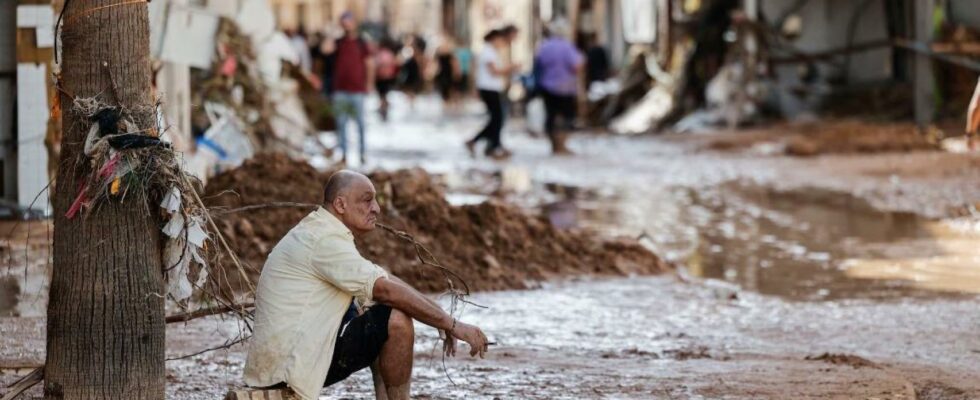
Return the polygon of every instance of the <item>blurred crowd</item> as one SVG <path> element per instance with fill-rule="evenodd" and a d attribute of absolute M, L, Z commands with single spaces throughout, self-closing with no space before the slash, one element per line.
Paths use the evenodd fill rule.
<path fill-rule="evenodd" d="M 393 89 L 405 93 L 413 110 L 416 96 L 431 91 L 438 93 L 444 103 L 444 113 L 457 116 L 464 101 L 475 96 L 484 104 L 488 118 L 486 124 L 464 145 L 474 158 L 478 153 L 497 160 L 507 159 L 513 154 L 503 143 L 501 135 L 507 117 L 515 111 L 536 113 L 556 155 L 571 154 L 566 144 L 568 132 L 574 128 L 581 95 L 588 84 L 608 78 L 609 62 L 605 49 L 587 38 L 584 52 L 571 41 L 568 24 L 561 20 L 548 24 L 530 67 L 512 61 L 512 46 L 520 31 L 512 24 L 491 29 L 482 36 L 483 44 L 475 51 L 464 41 L 445 33 L 429 42 L 418 34 L 408 34 L 396 38 L 379 29 L 360 24 L 352 13 L 346 12 L 340 16 L 338 31 L 327 29 L 310 34 L 300 30 L 286 30 L 292 46 L 298 55 L 299 66 L 308 79 L 331 103 L 342 161 L 347 161 L 349 124 L 357 131 L 361 163 L 365 162 L 365 97 L 377 94 L 380 105 L 377 110 L 383 120 L 387 120 L 389 113 L 388 95 Z M 520 86 L 520 96 L 510 96 L 512 86 Z M 536 101 L 539 107 L 527 107 Z"/>

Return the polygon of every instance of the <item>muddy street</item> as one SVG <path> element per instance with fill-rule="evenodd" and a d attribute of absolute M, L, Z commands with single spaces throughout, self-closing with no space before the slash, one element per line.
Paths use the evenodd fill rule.
<path fill-rule="evenodd" d="M 980 344 L 971 332 L 978 326 L 975 300 L 938 300 L 918 303 L 904 302 L 881 303 L 867 300 L 795 303 L 715 284 L 687 284 L 668 277 L 554 283 L 537 290 L 484 293 L 473 297 L 476 302 L 490 306 L 490 310 L 468 309 L 465 316 L 482 322 L 498 345 L 487 360 L 460 359 L 443 362 L 433 350 L 436 341 L 430 329 L 417 327 L 424 339 L 418 345 L 416 392 L 419 398 L 451 399 L 456 398 L 638 398 L 872 398 L 907 399 L 936 388 L 963 396 L 934 398 L 973 398 L 979 393 L 976 378 L 980 372 Z M 171 363 L 176 389 L 211 391 L 213 379 L 240 371 L 241 351 L 215 356 L 229 361 L 203 377 L 189 377 L 191 371 L 205 372 L 191 360 Z M 357 379 L 327 392 L 334 398 L 370 398 L 369 374 L 359 372 Z M 170 337 L 202 335 L 222 325 L 212 322 L 203 322 L 173 332 Z M 214 357 L 202 362 L 214 364 Z"/>
<path fill-rule="evenodd" d="M 508 125 L 504 141 L 516 154 L 507 164 L 469 158 L 461 143 L 483 122 L 475 108 L 455 118 L 443 118 L 435 101 L 418 101 L 414 113 L 396 96 L 390 123 L 369 119 L 368 145 L 377 169 L 420 167 L 437 176 L 451 204 L 473 204 L 492 199 L 508 201 L 563 228 L 587 228 L 608 237 L 630 236 L 677 266 L 677 273 L 654 277 L 573 277 L 538 283 L 535 289 L 476 293 L 472 300 L 489 308 L 466 307 L 462 320 L 479 321 L 496 345 L 485 360 L 440 358 L 434 331 L 418 324 L 413 390 L 417 398 L 644 399 L 868 398 L 891 399 L 967 399 L 980 397 L 980 296 L 980 222 L 967 211 L 980 199 L 980 157 L 933 152 L 867 155 L 832 155 L 810 158 L 706 150 L 704 145 L 711 137 L 630 137 L 597 133 L 576 135 L 569 144 L 575 156 L 550 158 L 544 139 L 526 135 L 517 121 Z M 168 398 L 220 398 L 229 387 L 240 386 L 245 348 L 238 346 L 168 362 Z M 11 365 L 33 365 L 43 362 L 43 299 L 27 298 L 32 289 L 4 302 L 0 330 L 4 338 L 0 359 Z M 167 327 L 168 357 L 177 358 L 235 339 L 242 328 L 237 321 L 209 318 Z M 324 398 L 372 398 L 369 373 L 363 372 L 325 391 Z M 17 287 L 26 277 L 44 276 L 43 262 L 10 271 L 3 284 Z M 0 383 L 8 383 L 24 370 L 6 368 L 0 376 Z M 29 277 L 28 288 L 46 287 Z"/>

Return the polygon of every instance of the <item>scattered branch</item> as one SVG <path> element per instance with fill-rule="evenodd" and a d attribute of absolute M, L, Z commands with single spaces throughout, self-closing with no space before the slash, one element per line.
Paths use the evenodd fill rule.
<path fill-rule="evenodd" d="M 240 336 L 235 339 L 227 341 L 223 344 L 219 346 L 205 349 L 197 352 L 176 357 L 167 358 L 166 361 L 171 361 L 189 358 L 208 352 L 222 349 L 226 349 L 243 342 L 250 338 L 252 336 Z"/>
<path fill-rule="evenodd" d="M 411 235 L 404 231 L 398 230 L 383 224 L 377 222 L 376 226 L 387 232 L 391 233 L 397 237 L 407 241 L 412 244 L 416 252 L 418 258 L 422 264 L 442 271 L 446 276 L 451 292 L 455 290 L 453 283 L 453 278 L 458 281 L 463 285 L 463 290 L 460 295 L 467 296 L 471 294 L 470 289 L 467 283 L 457 274 L 453 271 L 443 266 L 429 250 L 415 239 Z"/>
<path fill-rule="evenodd" d="M 251 302 L 240 304 L 234 304 L 224 305 L 196 310 L 191 312 L 182 313 L 169 316 L 166 317 L 166 323 L 171 323 L 186 322 L 195 319 L 213 315 L 239 311 L 248 308 L 254 308 L 255 304 Z"/>
<path fill-rule="evenodd" d="M 19 379 L 7 387 L 12 389 L 4 395 L 0 400 L 12 400 L 43 380 L 44 376 L 44 366 L 37 368 L 27 375 Z"/>
<path fill-rule="evenodd" d="M 213 212 L 213 216 L 218 217 L 229 214 L 267 208 L 314 208 L 320 205 L 309 203 L 281 202 L 273 202 L 271 203 L 250 205 L 226 210 L 217 210 Z"/>

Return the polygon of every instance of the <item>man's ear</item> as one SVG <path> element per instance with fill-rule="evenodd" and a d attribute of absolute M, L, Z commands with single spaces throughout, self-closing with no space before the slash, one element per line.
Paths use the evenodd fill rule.
<path fill-rule="evenodd" d="M 346 203 L 345 199 L 341 196 L 337 196 L 333 201 L 333 205 L 332 203 L 334 209 L 337 213 L 343 215 L 346 211 Z"/>

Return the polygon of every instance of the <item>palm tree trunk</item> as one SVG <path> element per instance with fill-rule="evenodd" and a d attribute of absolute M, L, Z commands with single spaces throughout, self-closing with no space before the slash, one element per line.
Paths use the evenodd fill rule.
<path fill-rule="evenodd" d="M 64 215 L 91 171 L 82 147 L 90 122 L 72 110 L 72 99 L 98 96 L 109 105 L 136 108 L 152 104 L 147 3 L 130 0 L 70 0 L 65 8 L 62 32 L 62 93 L 64 142 L 58 171 L 59 181 L 53 199 L 55 213 L 53 271 L 49 300 L 44 395 L 50 399 L 163 399 L 165 392 L 164 287 L 161 269 L 160 217 L 155 207 L 140 200 L 140 196 L 128 196 L 121 202 L 117 199 L 107 201 L 91 212 L 69 219 Z M 153 127 L 153 111 L 144 110 L 132 115 L 139 128 Z"/>

